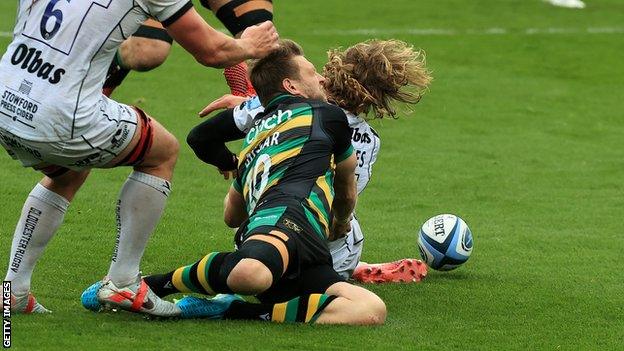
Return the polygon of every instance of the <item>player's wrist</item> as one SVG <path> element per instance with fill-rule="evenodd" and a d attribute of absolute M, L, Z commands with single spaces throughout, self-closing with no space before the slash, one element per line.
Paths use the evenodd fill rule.
<path fill-rule="evenodd" d="M 351 221 L 352 215 L 349 213 L 346 217 L 342 217 L 335 215 L 334 216 L 334 220 L 336 224 L 345 224 Z"/>
<path fill-rule="evenodd" d="M 255 45 L 251 39 L 249 38 L 239 38 L 241 39 L 236 39 L 245 59 L 252 59 L 259 58 L 259 54 L 257 49 Z"/>

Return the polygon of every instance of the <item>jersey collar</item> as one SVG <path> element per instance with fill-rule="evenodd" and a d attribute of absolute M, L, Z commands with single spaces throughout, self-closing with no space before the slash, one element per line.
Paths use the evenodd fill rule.
<path fill-rule="evenodd" d="M 285 94 L 280 94 L 269 101 L 265 107 L 266 110 L 268 110 L 273 107 L 277 104 L 285 100 L 285 99 L 297 97 L 295 95 Z"/>

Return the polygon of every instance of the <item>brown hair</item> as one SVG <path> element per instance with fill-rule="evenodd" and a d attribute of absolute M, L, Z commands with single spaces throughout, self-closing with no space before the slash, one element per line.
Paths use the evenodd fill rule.
<path fill-rule="evenodd" d="M 377 118 L 388 116 L 394 117 L 397 113 L 391 105 L 392 100 L 412 104 L 416 104 L 424 93 L 432 79 L 430 73 L 425 66 L 425 55 L 423 51 L 414 49 L 406 43 L 398 40 L 370 40 L 350 47 L 343 51 L 331 49 L 328 53 L 328 62 L 324 67 L 323 74 L 326 78 L 325 87 L 329 101 L 355 114 L 368 113 L 373 110 Z"/>
<path fill-rule="evenodd" d="M 283 80 L 287 78 L 300 79 L 299 66 L 292 60 L 296 56 L 303 56 L 303 48 L 293 41 L 285 39 L 280 41 L 279 48 L 273 51 L 264 58 L 251 62 L 250 78 L 251 82 L 254 87 L 261 102 L 264 106 L 276 95 L 285 92 L 282 85 Z"/>

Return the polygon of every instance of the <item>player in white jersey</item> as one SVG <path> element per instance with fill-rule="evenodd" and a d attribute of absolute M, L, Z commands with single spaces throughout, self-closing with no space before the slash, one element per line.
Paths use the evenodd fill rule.
<path fill-rule="evenodd" d="M 358 194 L 364 190 L 370 179 L 380 146 L 380 137 L 363 117 L 372 110 L 377 118 L 396 115 L 391 103 L 395 101 L 416 104 L 432 78 L 424 67 L 424 54 L 399 41 L 393 40 L 373 40 L 357 44 L 343 51 L 336 50 L 329 53 L 329 61 L 325 66 L 326 88 L 331 101 L 345 110 L 352 133 L 352 142 L 358 161 L 356 172 Z M 264 110 L 256 96 L 246 101 L 230 94 L 216 100 L 199 113 L 204 116 L 218 109 L 235 106 L 231 109 L 197 126 L 189 135 L 187 141 L 201 160 L 217 166 L 225 177 L 229 177 L 228 171 L 234 168 L 231 153 L 223 149 L 219 142 L 238 139 L 249 129 L 255 116 Z M 377 282 L 420 281 L 426 273 L 426 268 L 422 262 L 414 259 L 406 259 L 383 264 L 367 264 L 360 261 L 364 237 L 358 220 L 354 217 L 351 222 L 351 230 L 346 237 L 328 243 L 334 263 L 334 269 L 346 278 L 351 277 L 362 282 Z"/>
<path fill-rule="evenodd" d="M 154 17 L 165 26 L 170 34 L 202 64 L 219 67 L 232 65 L 249 58 L 262 57 L 277 46 L 277 33 L 270 22 L 250 28 L 238 39 L 233 39 L 213 29 L 197 13 L 189 0 L 102 0 L 82 1 L 56 0 L 21 0 L 19 4 L 13 39 L 0 62 L 0 143 L 10 155 L 26 166 L 42 171 L 45 176 L 32 190 L 25 203 L 14 234 L 6 280 L 12 282 L 12 308 L 14 312 L 48 312 L 30 293 L 31 276 L 35 265 L 47 244 L 62 222 L 69 204 L 87 177 L 91 168 L 130 166 L 134 168 L 121 190 L 116 210 L 118 235 L 110 269 L 97 296 L 103 303 L 152 314 L 165 316 L 178 313 L 176 306 L 155 296 L 139 276 L 139 263 L 149 237 L 161 216 L 167 197 L 171 190 L 170 184 L 179 146 L 176 139 L 156 121 L 137 108 L 118 103 L 102 95 L 102 86 L 108 66 L 120 43 L 149 17 Z"/>

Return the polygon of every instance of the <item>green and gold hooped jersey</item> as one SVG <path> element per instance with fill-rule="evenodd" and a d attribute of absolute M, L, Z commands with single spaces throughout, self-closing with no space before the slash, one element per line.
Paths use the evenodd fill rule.
<path fill-rule="evenodd" d="M 331 207 L 334 195 L 333 182 L 335 164 L 349 157 L 353 151 L 351 144 L 351 133 L 344 111 L 337 107 L 323 102 L 287 95 L 280 95 L 268 103 L 264 112 L 257 116 L 244 140 L 243 149 L 239 155 L 238 175 L 233 184 L 234 188 L 243 195 L 251 224 L 273 225 L 285 211 L 284 203 L 293 203 L 285 199 L 295 199 L 301 206 L 310 228 L 319 236 L 326 237 L 331 224 Z"/>

